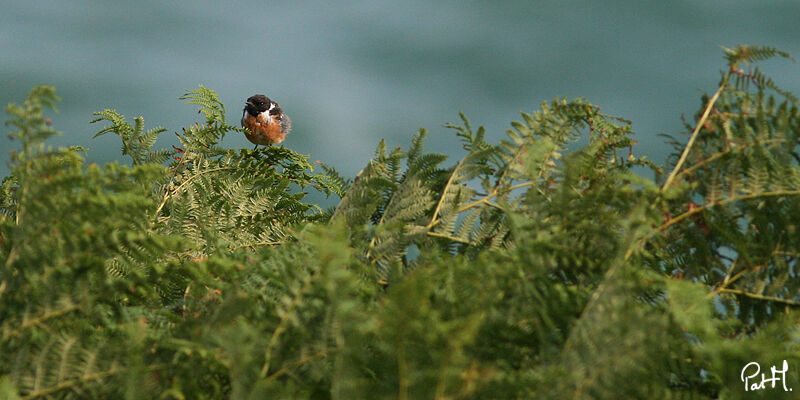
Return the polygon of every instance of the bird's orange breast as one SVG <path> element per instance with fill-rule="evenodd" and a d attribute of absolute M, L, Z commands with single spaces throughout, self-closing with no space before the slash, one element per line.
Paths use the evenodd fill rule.
<path fill-rule="evenodd" d="M 268 113 L 261 113 L 257 118 L 247 113 L 243 119 L 243 124 L 250 132 L 244 133 L 249 141 L 257 145 L 265 145 L 278 144 L 285 140 L 287 133 L 283 131 L 280 121 L 275 118 L 268 115 Z"/>

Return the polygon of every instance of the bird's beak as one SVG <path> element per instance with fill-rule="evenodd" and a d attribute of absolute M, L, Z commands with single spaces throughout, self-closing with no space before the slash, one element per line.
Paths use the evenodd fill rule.
<path fill-rule="evenodd" d="M 247 102 L 246 100 L 246 105 L 253 106 L 251 107 L 255 107 L 255 106 L 252 102 L 248 100 Z"/>

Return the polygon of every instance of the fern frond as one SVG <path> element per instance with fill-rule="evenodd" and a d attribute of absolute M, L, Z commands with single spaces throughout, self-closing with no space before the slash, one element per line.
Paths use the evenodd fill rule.
<path fill-rule="evenodd" d="M 104 361 L 102 365 L 98 365 L 99 359 L 98 350 L 84 347 L 79 344 L 77 337 L 65 336 L 56 336 L 32 357 L 33 364 L 31 370 L 16 371 L 17 379 L 17 386 L 26 398 L 42 398 L 58 394 L 62 396 L 69 395 L 96 393 L 101 393 L 108 379 L 122 373 L 125 369 L 115 363 Z"/>
<path fill-rule="evenodd" d="M 121 137 L 123 143 L 122 150 L 122 154 L 130 156 L 134 165 L 138 165 L 146 163 L 162 164 L 172 156 L 173 152 L 164 149 L 153 151 L 152 147 L 155 143 L 160 133 L 167 130 L 162 127 L 152 128 L 144 131 L 144 121 L 142 117 L 134 118 L 134 126 L 130 125 L 125 119 L 125 117 L 114 110 L 107 109 L 93 114 L 98 117 L 90 121 L 90 123 L 96 123 L 102 121 L 106 121 L 111 122 L 111 125 L 104 128 L 97 132 L 93 137 L 97 137 L 107 133 L 114 133 Z"/>
<path fill-rule="evenodd" d="M 201 85 L 200 84 L 198 89 L 189 90 L 182 96 L 178 99 L 185 100 L 187 104 L 195 104 L 200 106 L 199 113 L 203 113 L 206 119 L 206 125 L 214 125 L 225 126 L 225 109 L 224 105 L 220 100 L 216 92 Z"/>
<path fill-rule="evenodd" d="M 325 172 L 327 176 L 326 181 L 332 184 L 331 191 L 337 194 L 340 198 L 343 197 L 352 183 L 352 179 L 347 179 L 341 176 L 337 170 L 319 161 L 317 162 L 321 169 Z"/>
<path fill-rule="evenodd" d="M 764 46 L 739 45 L 731 49 L 722 47 L 725 53 L 725 57 L 728 61 L 729 65 L 733 67 L 742 62 L 746 62 L 751 63 L 766 60 L 777 56 L 789 59 L 794 60 L 791 54 L 773 47 Z"/>
<path fill-rule="evenodd" d="M 18 129 L 9 133 L 9 137 L 20 140 L 23 146 L 23 152 L 28 152 L 32 150 L 31 146 L 38 145 L 42 145 L 43 141 L 52 136 L 61 134 L 51 127 L 52 121 L 44 117 L 44 109 L 48 108 L 56 112 L 55 104 L 61 99 L 55 94 L 55 87 L 46 85 L 41 85 L 33 88 L 28 96 L 22 105 L 10 104 L 6 107 L 6 111 L 12 118 L 7 119 L 5 123 Z"/>

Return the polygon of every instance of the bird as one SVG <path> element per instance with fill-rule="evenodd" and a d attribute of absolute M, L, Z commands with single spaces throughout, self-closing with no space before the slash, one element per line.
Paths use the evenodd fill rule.
<path fill-rule="evenodd" d="M 248 98 L 245 105 L 241 122 L 242 126 L 247 129 L 244 132 L 247 139 L 255 145 L 254 150 L 260 145 L 268 146 L 274 144 L 279 144 L 283 142 L 291 129 L 291 120 L 283 111 L 280 105 L 263 94 L 257 94 Z"/>

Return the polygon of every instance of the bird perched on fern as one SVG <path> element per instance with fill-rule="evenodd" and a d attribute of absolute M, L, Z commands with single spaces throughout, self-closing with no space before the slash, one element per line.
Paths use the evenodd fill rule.
<path fill-rule="evenodd" d="M 257 145 L 267 145 L 278 144 L 284 141 L 291 128 L 291 120 L 283 111 L 280 105 L 266 96 L 261 94 L 257 94 L 248 98 L 242 114 L 241 125 L 246 128 L 245 135 L 249 141 Z"/>

